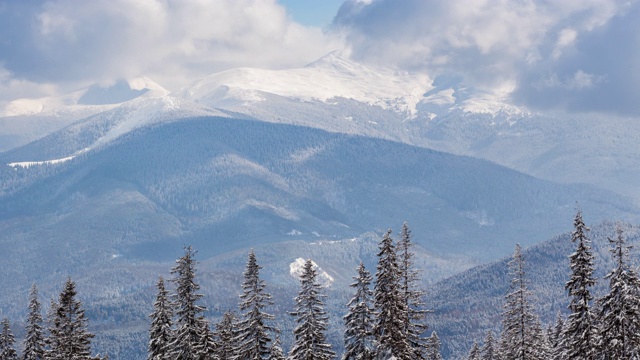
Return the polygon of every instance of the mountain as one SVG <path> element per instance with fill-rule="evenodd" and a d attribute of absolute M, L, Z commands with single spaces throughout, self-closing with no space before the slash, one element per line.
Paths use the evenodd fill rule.
<path fill-rule="evenodd" d="M 128 80 L 119 80 L 110 85 L 102 85 L 96 84 L 63 95 L 34 99 L 18 99 L 4 105 L 0 104 L 0 152 L 16 148 L 55 132 L 73 123 L 90 117 L 103 112 L 112 110 L 122 104 L 134 99 L 143 98 L 149 99 L 165 97 L 169 92 L 158 84 L 147 78 L 142 77 Z"/>
<path fill-rule="evenodd" d="M 4 218 L 34 214 L 58 213 L 63 205 L 72 211 L 113 192 L 131 193 L 152 204 L 157 212 L 174 218 L 184 230 L 195 233 L 225 230 L 246 244 L 277 239 L 292 231 L 338 238 L 355 236 L 373 229 L 383 230 L 389 222 L 399 224 L 405 219 L 433 239 L 429 248 L 443 254 L 463 254 L 473 259 L 486 260 L 504 255 L 523 229 L 546 229 L 528 237 L 527 245 L 542 240 L 561 229 L 577 200 L 599 220 L 613 215 L 632 220 L 639 213 L 633 204 L 614 194 L 583 186 L 563 186 L 535 179 L 483 161 L 451 155 L 383 140 L 327 133 L 314 129 L 216 117 L 186 118 L 179 121 L 162 122 L 160 115 L 137 117 L 138 106 L 125 115 L 95 117 L 23 147 L 0 155 L 0 162 L 13 165 L 4 168 L 3 199 L 0 209 Z M 119 195 L 109 201 L 100 201 L 97 211 L 103 212 L 111 205 L 121 206 Z M 140 124 L 141 119 L 154 118 L 155 122 Z M 237 226 L 255 221 L 254 226 Z M 155 217 L 142 217 L 146 221 Z"/>
<path fill-rule="evenodd" d="M 640 186 L 636 180 L 639 176 L 640 160 L 635 154 L 634 140 L 640 136 L 637 118 L 594 114 L 537 113 L 510 103 L 508 92 L 488 91 L 471 87 L 455 76 L 440 76 L 434 79 L 424 75 L 368 66 L 354 62 L 343 52 L 334 52 L 303 68 L 282 70 L 236 69 L 212 75 L 174 92 L 175 96 L 207 106 L 243 114 L 260 120 L 308 126 L 330 131 L 378 137 L 443 151 L 486 159 L 534 176 L 561 183 L 588 183 L 632 197 L 636 202 L 640 202 Z"/>
<path fill-rule="evenodd" d="M 638 224 L 640 196 L 635 119 L 534 113 L 510 104 L 505 96 L 469 88 L 456 78 L 430 77 L 357 64 L 338 51 L 300 69 L 274 70 L 238 69 L 216 74 L 170 93 L 148 80 L 117 82 L 108 86 L 92 86 L 60 97 L 15 101 L 4 108 L 0 123 L 0 156 L 0 264 L 2 289 L 13 289 L 0 295 L 4 313 L 13 318 L 23 315 L 30 284 L 38 283 L 46 300 L 55 294 L 68 275 L 77 280 L 97 335 L 96 348 L 116 358 L 142 356 L 156 277 L 167 274 L 183 245 L 192 243 L 199 252 L 203 290 L 212 320 L 234 305 L 247 250 L 254 247 L 279 304 L 276 312 L 287 335 L 293 326 L 287 314 L 298 285 L 294 275 L 301 259 L 312 258 L 322 269 L 329 293 L 333 343 L 340 347 L 341 315 L 349 295 L 350 276 L 361 259 L 373 271 L 378 238 L 389 226 L 396 230 L 407 219 L 415 235 L 419 264 L 426 284 L 432 284 L 429 301 L 438 315 L 429 321 L 442 337 L 448 354 L 465 351 L 469 337 L 462 339 L 462 332 L 495 324 L 503 271 L 498 262 L 443 281 L 447 278 L 481 263 L 507 256 L 517 241 L 525 246 L 537 244 L 570 228 L 577 202 L 593 222 L 616 218 Z M 550 269 L 566 250 L 542 246 L 546 252 L 531 258 Z M 488 268 L 491 285 L 475 275 Z M 484 291 L 493 291 L 487 303 L 480 299 Z"/>
<path fill-rule="evenodd" d="M 445 358 L 459 359 L 466 358 L 474 340 L 482 343 L 486 330 L 494 330 L 494 335 L 499 336 L 503 300 L 509 289 L 510 281 L 507 264 L 512 258 L 507 257 L 498 261 L 476 267 L 429 286 L 426 303 L 434 311 L 428 320 L 433 329 L 436 330 L 442 341 Z M 567 315 L 569 299 L 563 285 L 568 281 L 570 272 L 568 256 L 576 250 L 569 231 L 533 246 L 524 251 L 526 281 L 532 293 L 536 312 L 540 317 L 544 325 L 555 324 L 556 315 L 559 311 Z M 627 224 L 616 224 L 612 222 L 604 222 L 592 227 L 588 235 L 591 240 L 594 253 L 596 270 L 594 274 L 597 282 L 592 292 L 596 298 L 605 294 L 608 290 L 608 281 L 604 276 L 615 267 L 609 251 L 611 247 L 608 239 L 616 236 L 616 226 L 621 226 L 627 241 L 637 249 L 640 242 L 640 227 Z M 640 255 L 637 250 L 632 250 L 631 261 L 636 265 L 640 263 Z"/>
<path fill-rule="evenodd" d="M 129 106 L 131 100 L 139 107 L 141 98 L 166 98 L 203 109 L 231 113 L 236 117 L 319 128 L 328 131 L 377 137 L 442 151 L 485 159 L 540 178 L 563 183 L 587 183 L 625 195 L 640 203 L 640 186 L 636 180 L 640 175 L 640 159 L 636 156 L 634 140 L 640 136 L 637 118 L 596 114 L 568 114 L 553 112 L 535 112 L 511 103 L 508 90 L 489 91 L 468 86 L 460 77 L 443 75 L 433 78 L 423 74 L 376 67 L 355 62 L 343 51 L 335 51 L 304 67 L 278 70 L 243 68 L 229 70 L 209 76 L 169 93 L 151 80 L 144 78 L 117 82 L 108 86 L 95 85 L 60 97 L 17 100 L 0 110 L 0 151 L 13 149 L 91 116 Z"/>
<path fill-rule="evenodd" d="M 232 288 L 242 272 L 243 257 L 252 246 L 269 272 L 280 299 L 291 299 L 298 286 L 289 266 L 309 256 L 332 278 L 331 305 L 335 325 L 332 339 L 339 344 L 340 312 L 348 296 L 348 281 L 360 259 L 373 267 L 378 235 L 391 226 L 397 229 L 407 219 L 416 237 L 426 282 L 433 282 L 482 262 L 507 255 L 517 240 L 524 245 L 535 244 L 568 227 L 576 202 L 595 219 L 618 218 L 638 222 L 639 209 L 625 198 L 590 186 L 553 184 L 491 163 L 381 139 L 327 132 L 311 128 L 215 116 L 188 117 L 201 109 L 189 102 L 172 108 L 165 98 L 139 99 L 75 124 L 28 145 L 0 154 L 0 170 L 0 256 L 2 288 L 14 290 L 0 294 L 0 302 L 11 305 L 2 311 L 18 318 L 31 283 L 39 284 L 46 299 L 54 294 L 67 276 L 77 279 L 98 336 L 97 349 L 108 349 L 114 358 L 142 349 L 156 276 L 166 273 L 184 244 L 194 245 L 203 264 L 203 287 L 214 317 L 235 304 L 235 294 L 221 294 L 220 289 Z M 281 305 L 281 318 L 286 318 L 287 305 Z"/>

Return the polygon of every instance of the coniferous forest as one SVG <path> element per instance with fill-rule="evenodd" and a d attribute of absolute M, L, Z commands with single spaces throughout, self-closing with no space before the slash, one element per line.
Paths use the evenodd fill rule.
<path fill-rule="evenodd" d="M 355 270 L 351 287 L 352 297 L 344 307 L 343 353 L 339 354 L 326 335 L 329 330 L 329 315 L 325 308 L 326 292 L 318 278 L 317 265 L 308 258 L 304 263 L 299 280 L 299 291 L 288 314 L 295 325 L 290 348 L 283 348 L 281 339 L 283 335 L 271 310 L 278 302 L 269 294 L 269 285 L 261 277 L 258 256 L 252 249 L 248 255 L 237 308 L 228 310 L 215 324 L 206 315 L 208 301 L 200 291 L 196 257 L 197 252 L 189 245 L 171 270 L 171 279 L 157 279 L 155 302 L 149 305 L 149 318 L 147 360 L 174 359 L 286 359 L 297 360 L 326 359 L 361 360 L 374 359 L 442 359 L 439 335 L 428 327 L 429 304 L 425 302 L 425 291 L 422 287 L 421 274 L 415 265 L 411 230 L 406 222 L 395 240 L 390 229 L 380 238 L 374 275 L 362 262 Z M 483 338 L 474 339 L 468 353 L 468 360 L 617 359 L 638 359 L 640 355 L 640 276 L 630 258 L 631 247 L 621 226 L 608 238 L 613 266 L 602 280 L 608 283 L 608 291 L 601 296 L 594 296 L 595 257 L 587 227 L 578 210 L 570 240 L 574 250 L 567 259 L 570 270 L 564 286 L 567 298 L 566 312 L 558 312 L 553 323 L 544 324 L 536 310 L 535 298 L 530 289 L 531 280 L 527 276 L 527 263 L 521 247 L 517 244 L 508 268 L 510 283 L 502 303 L 500 333 L 487 329 Z M 52 299 L 44 314 L 36 285 L 32 287 L 28 301 L 25 337 L 17 343 L 9 318 L 2 319 L 0 333 L 0 360 L 73 359 L 106 359 L 109 355 L 92 352 L 91 341 L 94 336 L 88 329 L 89 322 L 73 281 L 70 277 L 63 286 L 57 299 Z"/>

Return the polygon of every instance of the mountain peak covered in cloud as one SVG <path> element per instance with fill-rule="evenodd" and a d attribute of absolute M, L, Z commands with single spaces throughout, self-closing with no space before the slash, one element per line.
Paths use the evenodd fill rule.
<path fill-rule="evenodd" d="M 139 77 L 127 80 L 121 79 L 109 84 L 102 84 L 96 83 L 59 96 L 49 96 L 33 99 L 24 98 L 13 100 L 4 106 L 0 106 L 0 116 L 14 116 L 44 114 L 49 114 L 72 111 L 78 108 L 96 107 L 95 111 L 100 111 L 111 106 L 123 103 L 143 96 L 148 98 L 163 97 L 169 94 L 168 90 L 147 77 Z"/>
<path fill-rule="evenodd" d="M 473 87 L 500 92 L 506 88 L 512 88 L 509 96 L 515 103 L 541 110 L 564 110 L 574 112 L 596 111 L 640 115 L 640 108 L 634 95 L 640 91 L 637 64 L 640 60 L 640 55 L 631 44 L 636 43 L 640 35 L 640 3 L 636 1 L 621 2 L 601 1 L 578 2 L 558 1 L 553 2 L 537 1 L 515 2 L 511 1 L 441 2 L 377 0 L 369 2 L 351 0 L 344 3 L 334 20 L 334 26 L 342 31 L 355 59 L 369 63 L 392 65 L 411 70 L 425 70 L 435 78 L 442 76 L 458 76 Z"/>
<path fill-rule="evenodd" d="M 112 84 L 105 86 L 99 84 L 95 84 L 89 87 L 85 93 L 78 99 L 77 103 L 83 105 L 105 105 L 122 103 L 136 98 L 146 94 L 155 97 L 167 95 L 169 92 L 161 86 L 153 81 L 145 77 L 129 80 L 121 79 Z"/>

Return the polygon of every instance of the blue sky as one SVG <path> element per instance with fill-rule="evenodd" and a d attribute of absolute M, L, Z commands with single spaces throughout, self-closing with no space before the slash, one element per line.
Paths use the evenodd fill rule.
<path fill-rule="evenodd" d="M 34 0 L 28 1 L 0 0 L 0 105 L 19 98 L 34 98 L 54 95 L 96 83 L 112 83 L 118 79 L 147 76 L 169 89 L 175 89 L 213 73 L 237 67 L 255 67 L 277 69 L 303 66 L 334 50 L 346 49 L 353 60 L 370 65 L 426 74 L 432 79 L 460 79 L 461 85 L 503 95 L 515 103 L 541 110 L 591 111 L 640 116 L 640 105 L 636 94 L 640 93 L 640 0 L 580 0 L 546 1 L 480 0 L 476 1 L 374 0 L 262 0 L 91 0 Z"/>
<path fill-rule="evenodd" d="M 327 26 L 331 23 L 339 8 L 343 4 L 344 0 L 279 0 L 279 2 L 286 7 L 294 20 L 304 25 L 323 27 L 323 28 Z"/>

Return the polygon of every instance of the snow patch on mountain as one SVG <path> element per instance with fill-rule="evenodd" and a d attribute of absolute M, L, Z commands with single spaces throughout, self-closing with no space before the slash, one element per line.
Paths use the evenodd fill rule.
<path fill-rule="evenodd" d="M 296 151 L 290 155 L 291 161 L 294 163 L 303 163 L 325 150 L 326 146 L 316 146 L 314 147 L 309 147 Z"/>
<path fill-rule="evenodd" d="M 65 157 L 65 158 L 49 160 L 41 161 L 19 162 L 15 162 L 7 164 L 8 166 L 13 167 L 17 167 L 28 168 L 32 166 L 41 165 L 52 165 L 66 162 L 67 161 L 71 160 L 76 157 L 74 156 Z"/>
<path fill-rule="evenodd" d="M 312 265 L 317 274 L 317 280 L 323 287 L 327 287 L 331 285 L 335 280 L 333 277 L 324 271 L 312 260 Z M 290 271 L 290 275 L 299 280 L 303 273 L 306 260 L 302 258 L 298 258 L 289 265 Z"/>

